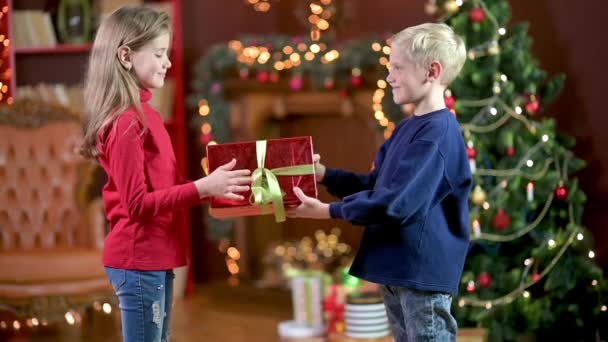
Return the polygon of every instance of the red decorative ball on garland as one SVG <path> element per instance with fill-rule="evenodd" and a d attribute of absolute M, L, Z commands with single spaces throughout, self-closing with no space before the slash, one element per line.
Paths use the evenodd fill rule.
<path fill-rule="evenodd" d="M 532 276 L 532 280 L 536 283 L 537 282 L 541 279 L 541 277 L 538 273 L 534 273 Z"/>
<path fill-rule="evenodd" d="M 217 94 L 221 92 L 223 87 L 221 83 L 219 82 L 215 82 L 211 85 L 210 92 L 213 94 Z"/>
<path fill-rule="evenodd" d="M 557 199 L 563 201 L 567 199 L 569 194 L 568 188 L 562 184 L 560 184 L 555 190 L 555 195 Z"/>
<path fill-rule="evenodd" d="M 493 280 L 491 276 L 491 275 L 486 272 L 482 272 L 477 278 L 477 282 L 481 287 L 486 288 L 490 287 L 492 284 Z"/>
<path fill-rule="evenodd" d="M 475 148 L 471 147 L 467 147 L 467 154 L 469 159 L 475 159 L 477 155 L 477 150 Z"/>
<path fill-rule="evenodd" d="M 487 16 L 487 15 L 484 9 L 480 7 L 473 7 L 469 12 L 469 19 L 474 23 L 480 23 L 486 20 Z"/>
<path fill-rule="evenodd" d="M 270 74 L 266 71 L 262 71 L 258 72 L 256 77 L 257 81 L 261 83 L 265 83 L 269 82 L 270 78 Z"/>
<path fill-rule="evenodd" d="M 351 85 L 352 85 L 355 87 L 359 87 L 363 85 L 363 80 L 362 76 L 358 75 L 353 75 L 352 77 L 351 75 L 350 81 Z"/>
<path fill-rule="evenodd" d="M 290 79 L 289 85 L 292 91 L 299 91 L 303 89 L 304 83 L 302 77 L 299 76 L 295 76 Z"/>
<path fill-rule="evenodd" d="M 508 146 L 510 147 L 507 147 L 506 151 L 506 155 L 510 157 L 511 157 L 515 156 L 516 152 L 515 148 L 512 146 Z"/>
<path fill-rule="evenodd" d="M 210 133 L 201 133 L 200 137 L 200 141 L 203 146 L 206 146 L 209 142 L 213 141 L 214 138 L 212 134 Z"/>
<path fill-rule="evenodd" d="M 493 220 L 493 223 L 494 227 L 497 231 L 501 231 L 506 230 L 509 226 L 511 222 L 510 216 L 503 210 L 505 209 L 500 208 L 496 214 Z"/>
<path fill-rule="evenodd" d="M 277 83 L 279 81 L 280 77 L 279 73 L 275 71 L 270 74 L 270 81 L 273 83 Z"/>
<path fill-rule="evenodd" d="M 246 68 L 244 68 L 239 70 L 239 78 L 243 80 L 248 79 L 249 75 L 249 70 Z"/>

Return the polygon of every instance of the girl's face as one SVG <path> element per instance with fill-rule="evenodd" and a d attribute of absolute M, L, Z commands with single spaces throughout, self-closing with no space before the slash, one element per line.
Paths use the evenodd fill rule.
<path fill-rule="evenodd" d="M 143 47 L 139 50 L 132 53 L 132 66 L 135 73 L 142 86 L 146 88 L 153 89 L 162 88 L 167 70 L 172 66 L 168 56 L 170 36 L 167 32 L 159 36 Z"/>

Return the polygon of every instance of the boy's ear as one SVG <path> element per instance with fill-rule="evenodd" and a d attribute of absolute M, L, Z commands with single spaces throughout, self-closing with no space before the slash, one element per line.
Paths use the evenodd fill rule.
<path fill-rule="evenodd" d="M 428 68 L 427 77 L 431 80 L 435 80 L 439 81 L 441 78 L 443 71 L 443 66 L 437 61 L 433 61 Z"/>
<path fill-rule="evenodd" d="M 122 66 L 127 70 L 130 70 L 132 66 L 131 57 L 131 49 L 127 46 L 122 45 L 124 46 L 119 47 L 117 51 L 117 57 Z"/>

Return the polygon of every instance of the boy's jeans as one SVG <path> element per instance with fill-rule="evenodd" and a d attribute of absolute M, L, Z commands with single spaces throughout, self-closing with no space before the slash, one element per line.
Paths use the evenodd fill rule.
<path fill-rule="evenodd" d="M 383 297 L 392 331 L 396 342 L 445 341 L 456 341 L 457 329 L 457 323 L 450 311 L 452 296 L 448 294 L 415 290 L 395 286 L 383 285 L 381 287 Z"/>
<path fill-rule="evenodd" d="M 144 271 L 128 270 L 105 267 L 106 273 L 118 297 L 121 311 L 123 342 L 164 342 L 168 341 L 174 275 L 172 270 L 164 271 Z"/>

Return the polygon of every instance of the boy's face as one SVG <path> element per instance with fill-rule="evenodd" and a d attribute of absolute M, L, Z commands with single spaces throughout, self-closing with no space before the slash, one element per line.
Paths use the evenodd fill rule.
<path fill-rule="evenodd" d="M 168 52 L 170 40 L 170 35 L 167 33 L 161 35 L 137 51 L 133 52 L 132 58 L 133 68 L 136 75 L 142 86 L 151 89 L 161 88 L 164 84 L 164 80 L 166 75 L 167 70 L 171 67 L 171 63 L 168 57 Z"/>
<path fill-rule="evenodd" d="M 395 44 L 391 50 L 390 57 L 390 71 L 387 77 L 387 81 L 392 88 L 393 99 L 395 103 L 401 105 L 410 103 L 417 104 L 422 101 L 430 89 L 430 85 L 427 81 L 427 73 L 425 69 L 415 64 L 405 49 Z"/>

